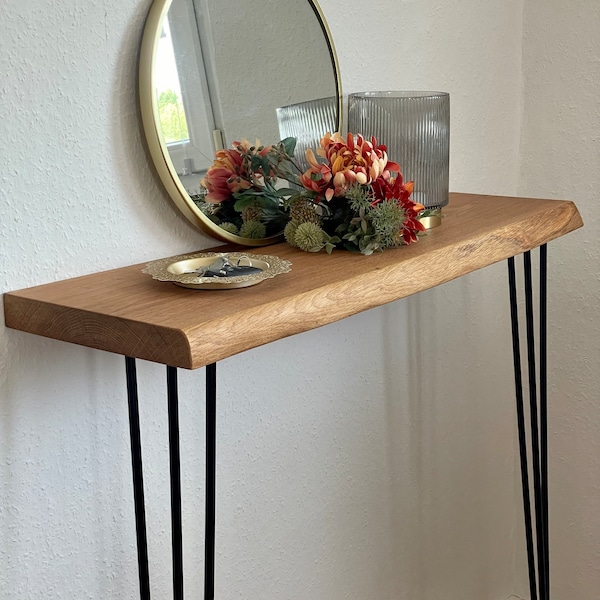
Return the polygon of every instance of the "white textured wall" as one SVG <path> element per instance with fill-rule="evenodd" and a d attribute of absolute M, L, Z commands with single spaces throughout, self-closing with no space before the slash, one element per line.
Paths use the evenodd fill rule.
<path fill-rule="evenodd" d="M 551 198 L 570 198 L 576 201 L 585 222 L 584 229 L 549 246 L 550 266 L 550 363 L 552 403 L 549 408 L 550 430 L 550 522 L 552 574 L 552 588 L 557 599 L 596 599 L 600 593 L 600 515 L 598 509 L 600 485 L 600 326 L 598 317 L 600 304 L 600 212 L 598 208 L 600 181 L 600 3 L 575 0 L 566 4 L 558 0 L 525 2 L 524 25 L 524 107 L 520 192 L 528 195 Z"/>
<path fill-rule="evenodd" d="M 304 600 L 308 598 L 405 600 L 526 597 L 510 364 L 504 265 L 495 266 L 414 298 L 223 361 L 219 369 L 219 456 L 217 598 Z M 522 0 L 455 3 L 377 0 L 367 3 L 321 0 L 336 41 L 346 90 L 434 88 L 450 91 L 452 100 L 452 189 L 572 197 L 583 205 L 586 229 L 552 245 L 552 392 L 570 398 L 570 404 L 556 400 L 551 416 L 554 580 L 560 600 L 595 599 L 598 516 L 593 497 L 598 492 L 597 444 L 598 334 L 589 315 L 597 310 L 597 209 L 593 205 L 599 137 L 586 127 L 600 83 L 588 71 L 597 66 L 597 9 L 581 0 L 572 15 L 553 3 L 522 11 Z M 149 0 L 56 3 L 50 0 L 4 0 L 0 5 L 0 141 L 0 292 L 178 253 L 211 244 L 173 210 L 150 167 L 140 134 L 135 85 L 137 50 Z M 0 599 L 102 599 L 135 597 L 137 581 L 123 359 L 2 328 L 0 341 Z M 168 598 L 170 585 L 164 368 L 141 361 L 139 367 L 153 593 L 155 598 Z M 190 595 L 199 594 L 202 565 L 203 372 L 181 372 L 186 585 Z M 561 32 L 567 52 L 550 46 Z M 552 109 L 567 102 L 569 108 L 560 120 Z M 564 184 L 558 160 L 572 168 Z M 566 20 L 574 35 L 559 30 Z"/>

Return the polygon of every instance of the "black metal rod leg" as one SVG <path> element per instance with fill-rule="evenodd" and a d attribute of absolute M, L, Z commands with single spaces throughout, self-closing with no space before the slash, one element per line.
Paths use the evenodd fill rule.
<path fill-rule="evenodd" d="M 146 527 L 144 493 L 140 427 L 139 418 L 139 408 L 135 359 L 130 357 L 125 357 L 126 365 L 127 394 L 128 398 L 132 467 L 136 529 L 139 582 L 141 600 L 150 600 L 150 591 Z"/>
<path fill-rule="evenodd" d="M 205 581 L 204 600 L 214 600 L 215 543 L 216 482 L 216 363 L 206 366 L 206 478 L 205 491 L 206 495 L 205 532 Z"/>
<path fill-rule="evenodd" d="M 546 550 L 544 521 L 540 440 L 540 422 L 538 404 L 536 364 L 535 355 L 535 333 L 531 253 L 526 251 L 523 258 L 524 264 L 526 324 L 527 338 L 528 374 L 528 380 L 530 407 L 530 421 L 532 452 L 532 465 L 534 484 L 537 558 L 539 595 L 541 600 L 548 600 L 547 581 L 545 550 Z"/>
<path fill-rule="evenodd" d="M 547 244 L 540 246 L 540 266 L 539 285 L 540 289 L 539 308 L 540 321 L 539 325 L 540 335 L 540 452 L 542 511 L 542 515 L 544 550 L 544 563 L 546 579 L 546 600 L 550 600 L 550 575 L 549 552 L 549 529 L 548 506 L 548 446 L 547 423 Z"/>
<path fill-rule="evenodd" d="M 515 380 L 516 403 L 518 432 L 524 513 L 526 541 L 530 590 L 530 600 L 537 600 L 537 591 L 535 561 L 531 512 L 525 424 L 523 393 L 518 312 L 515 265 L 514 257 L 510 257 L 508 261 L 509 290 L 511 321 L 513 356 L 513 361 Z"/>
<path fill-rule="evenodd" d="M 168 421 L 169 427 L 169 448 L 170 470 L 171 504 L 172 559 L 173 591 L 174 600 L 183 600 L 183 554 L 182 531 L 181 482 L 180 455 L 178 402 L 177 369 L 173 367 L 167 366 Z"/>

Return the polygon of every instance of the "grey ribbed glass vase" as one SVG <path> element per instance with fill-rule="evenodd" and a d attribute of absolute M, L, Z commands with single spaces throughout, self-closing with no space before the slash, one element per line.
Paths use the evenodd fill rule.
<path fill-rule="evenodd" d="M 448 204 L 449 170 L 449 123 L 450 109 L 449 94 L 444 92 L 392 91 L 354 93 L 348 96 L 348 130 L 354 134 L 359 134 L 368 139 L 374 135 L 378 142 L 387 146 L 389 159 L 400 164 L 401 170 L 405 181 L 414 181 L 413 200 L 422 204 L 429 209 L 438 209 Z"/>
<path fill-rule="evenodd" d="M 297 141 L 295 153 L 295 158 L 302 171 L 306 171 L 308 167 L 305 155 L 307 149 L 311 148 L 316 152 L 322 137 L 328 132 L 332 133 L 336 131 L 338 119 L 337 117 L 338 109 L 337 99 L 333 96 L 282 107 L 276 109 L 281 140 L 287 137 L 295 137 Z"/>

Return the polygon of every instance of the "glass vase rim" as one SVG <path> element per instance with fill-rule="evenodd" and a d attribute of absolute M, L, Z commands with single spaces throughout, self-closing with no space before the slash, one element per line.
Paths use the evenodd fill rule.
<path fill-rule="evenodd" d="M 319 98 L 312 99 L 290 104 L 276 108 L 276 110 L 284 110 L 316 104 L 316 103 L 332 101 L 334 102 L 334 108 L 335 106 L 335 96 L 327 96 Z"/>
<path fill-rule="evenodd" d="M 354 92 L 349 94 L 348 98 L 374 98 L 378 99 L 383 98 L 413 98 L 417 99 L 428 98 L 438 98 L 449 97 L 449 92 L 435 91 L 430 91 L 408 90 L 404 91 L 400 90 L 382 90 L 380 91 L 372 91 Z"/>

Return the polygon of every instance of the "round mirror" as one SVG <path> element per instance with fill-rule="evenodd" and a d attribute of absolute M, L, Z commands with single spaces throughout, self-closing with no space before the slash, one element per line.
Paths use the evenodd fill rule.
<path fill-rule="evenodd" d="M 297 139 L 296 160 L 302 170 L 305 147 L 315 146 L 326 132 L 340 130 L 341 88 L 338 67 L 332 40 L 321 10 L 314 0 L 155 0 L 147 20 L 141 50 L 139 87 L 143 125 L 151 154 L 161 180 L 177 206 L 192 223 L 219 240 L 253 246 L 265 245 L 280 240 L 285 218 L 283 199 L 279 218 L 265 219 L 262 236 L 245 235 L 243 228 L 236 228 L 222 217 L 223 207 L 207 201 L 206 176 L 214 161 L 216 151 L 230 148 L 236 142 L 260 140 L 261 144 L 270 145 L 290 136 Z M 281 188 L 291 187 L 286 181 L 280 181 Z"/>

